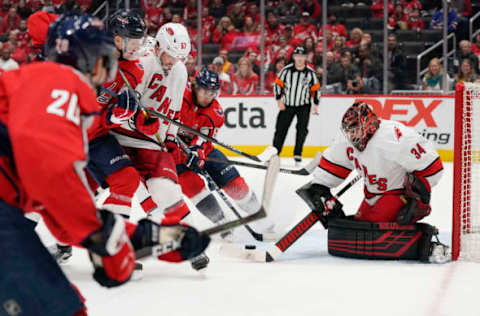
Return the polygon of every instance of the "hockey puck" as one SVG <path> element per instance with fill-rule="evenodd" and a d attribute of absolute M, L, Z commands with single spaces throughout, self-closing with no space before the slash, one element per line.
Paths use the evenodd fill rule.
<path fill-rule="evenodd" d="M 249 250 L 253 250 L 257 248 L 256 247 L 255 245 L 245 245 L 245 249 Z"/>

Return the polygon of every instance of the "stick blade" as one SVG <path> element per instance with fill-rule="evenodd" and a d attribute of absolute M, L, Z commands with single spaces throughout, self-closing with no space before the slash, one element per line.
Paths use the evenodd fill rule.
<path fill-rule="evenodd" d="M 263 190 L 262 200 L 262 204 L 267 211 L 268 212 L 273 194 L 275 185 L 278 175 L 280 167 L 280 159 L 278 155 L 274 155 L 268 162 L 268 166 L 265 178 Z"/>

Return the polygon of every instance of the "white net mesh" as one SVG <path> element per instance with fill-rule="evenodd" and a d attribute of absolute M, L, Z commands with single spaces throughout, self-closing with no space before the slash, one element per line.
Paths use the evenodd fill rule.
<path fill-rule="evenodd" d="M 480 261 L 480 84 L 472 84 L 466 83 L 463 95 L 463 128 L 462 153 L 462 170 L 460 216 L 460 253 L 459 260 Z"/>

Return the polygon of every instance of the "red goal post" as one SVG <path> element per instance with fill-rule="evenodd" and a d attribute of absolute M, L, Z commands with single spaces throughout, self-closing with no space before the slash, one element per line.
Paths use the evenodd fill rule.
<path fill-rule="evenodd" d="M 458 83 L 455 88 L 455 114 L 454 147 L 453 214 L 452 245 L 452 259 L 457 260 L 480 261 L 480 84 L 476 83 Z"/>

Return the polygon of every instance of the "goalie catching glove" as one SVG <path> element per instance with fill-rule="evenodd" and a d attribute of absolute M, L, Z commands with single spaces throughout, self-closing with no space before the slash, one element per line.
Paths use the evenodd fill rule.
<path fill-rule="evenodd" d="M 398 212 L 397 221 L 400 224 L 405 225 L 414 223 L 429 215 L 431 211 L 430 203 L 431 193 L 431 188 L 429 183 L 424 177 L 418 176 L 412 173 L 407 173 L 404 180 L 405 194 L 402 198 L 406 205 Z"/>
<path fill-rule="evenodd" d="M 320 220 L 322 224 L 325 228 L 328 228 L 328 222 L 327 217 L 345 218 L 345 215 L 342 209 L 343 205 L 332 195 L 329 188 L 323 185 L 317 184 L 318 183 L 309 182 L 300 188 L 295 191 L 307 204 L 312 210 L 318 212 L 320 215 Z"/>

